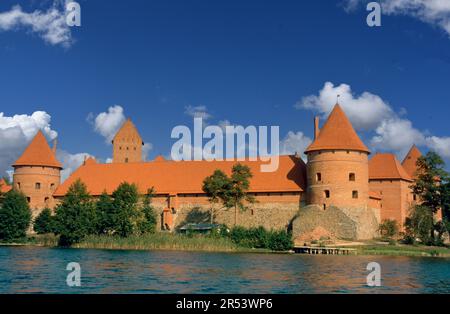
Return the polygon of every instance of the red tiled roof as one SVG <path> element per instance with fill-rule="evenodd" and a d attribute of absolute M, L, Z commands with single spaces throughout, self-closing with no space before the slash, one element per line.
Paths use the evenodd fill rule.
<path fill-rule="evenodd" d="M 305 153 L 320 150 L 331 150 L 335 149 L 346 150 L 355 150 L 370 153 L 369 149 L 365 145 L 358 136 L 349 120 L 340 106 L 336 104 L 323 127 L 320 130 L 318 137 L 310 145 L 306 150 Z"/>
<path fill-rule="evenodd" d="M 417 169 L 417 165 L 416 165 L 418 158 L 422 156 L 422 154 L 418 148 L 414 145 L 413 145 L 408 153 L 405 157 L 402 163 L 402 165 L 406 172 L 412 177 L 414 177 Z"/>
<path fill-rule="evenodd" d="M 51 167 L 62 168 L 62 166 L 55 156 L 52 150 L 51 150 L 43 133 L 39 130 L 38 132 L 31 142 L 19 158 L 13 165 L 13 167 L 20 166 L 46 166 Z"/>
<path fill-rule="evenodd" d="M 202 188 L 203 180 L 217 169 L 223 170 L 226 174 L 230 175 L 232 166 L 239 163 L 249 166 L 253 175 L 250 185 L 251 192 L 275 192 L 304 191 L 306 186 L 306 170 L 305 163 L 299 158 L 292 156 L 280 156 L 278 170 L 274 172 L 260 172 L 260 166 L 266 162 L 257 161 L 165 161 L 160 158 L 156 161 L 137 163 L 121 163 L 101 164 L 93 162 L 87 162 L 76 170 L 55 192 L 54 196 L 60 197 L 65 195 L 70 185 L 78 179 L 82 180 L 87 186 L 90 195 L 99 195 L 104 191 L 110 194 L 124 181 L 137 184 L 141 193 L 145 193 L 149 188 L 154 187 L 157 194 L 196 193 L 203 193 Z"/>
<path fill-rule="evenodd" d="M 7 184 L 3 178 L 1 178 L 0 181 L 0 193 L 6 193 L 10 191 L 12 187 L 11 186 Z"/>
<path fill-rule="evenodd" d="M 378 179 L 400 179 L 409 181 L 413 181 L 411 177 L 405 170 L 397 159 L 394 154 L 386 153 L 378 153 L 369 160 L 369 180 Z"/>

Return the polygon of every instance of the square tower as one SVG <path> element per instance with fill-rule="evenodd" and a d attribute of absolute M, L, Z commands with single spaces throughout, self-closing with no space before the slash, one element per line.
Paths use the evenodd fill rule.
<path fill-rule="evenodd" d="M 113 163 L 123 163 L 142 162 L 142 147 L 144 144 L 140 135 L 137 130 L 137 129 L 130 119 L 127 119 L 119 130 L 114 137 L 112 141 L 113 147 Z"/>

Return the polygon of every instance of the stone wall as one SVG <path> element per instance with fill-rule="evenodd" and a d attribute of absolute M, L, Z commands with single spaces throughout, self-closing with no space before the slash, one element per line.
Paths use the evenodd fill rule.
<path fill-rule="evenodd" d="M 349 240 L 356 240 L 371 239 L 377 235 L 379 224 L 371 208 L 340 208 L 331 206 L 325 210 L 321 207 L 317 205 L 310 205 L 300 209 L 292 223 L 292 229 L 294 241 L 301 239 L 310 234 L 315 234 L 317 230 L 322 230 L 322 233 L 333 238 Z"/>
<path fill-rule="evenodd" d="M 237 218 L 237 225 L 247 227 L 255 227 L 262 226 L 269 230 L 286 230 L 299 209 L 299 203 L 267 203 L 263 204 L 257 204 L 253 206 L 245 211 L 238 211 Z M 210 222 L 210 205 L 185 205 L 177 208 L 174 217 L 174 230 L 188 223 L 195 223 Z M 224 224 L 230 227 L 234 226 L 234 220 L 235 214 L 234 207 L 230 209 L 221 209 L 216 211 L 215 223 Z M 158 227 L 161 227 L 161 215 L 164 207 L 155 205 L 155 208 L 158 214 Z"/>

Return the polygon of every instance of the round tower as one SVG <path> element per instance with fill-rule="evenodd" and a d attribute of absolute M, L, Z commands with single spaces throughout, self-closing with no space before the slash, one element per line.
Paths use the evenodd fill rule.
<path fill-rule="evenodd" d="M 18 160 L 12 166 L 14 167 L 13 182 L 13 188 L 22 192 L 27 198 L 34 217 L 44 208 L 52 208 L 56 205 L 53 197 L 53 193 L 60 183 L 60 177 L 61 165 L 55 156 L 56 145 L 51 150 L 42 132 L 39 131 Z"/>
<path fill-rule="evenodd" d="M 339 105 L 337 104 L 332 111 L 322 129 L 319 129 L 318 117 L 315 120 L 315 139 L 305 152 L 308 160 L 307 167 L 307 200 L 308 204 L 315 204 L 319 205 L 325 209 L 332 205 L 340 207 L 367 207 L 369 200 L 368 156 L 370 152 L 360 139 L 356 133 L 347 117 Z"/>

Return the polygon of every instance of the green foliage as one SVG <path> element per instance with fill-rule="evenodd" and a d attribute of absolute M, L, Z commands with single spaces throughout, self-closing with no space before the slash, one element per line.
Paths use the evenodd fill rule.
<path fill-rule="evenodd" d="M 235 219 L 234 224 L 237 225 L 237 217 L 238 209 L 244 212 L 247 208 L 246 203 L 255 203 L 255 199 L 252 195 L 248 194 L 250 187 L 250 179 L 252 178 L 252 174 L 248 166 L 238 163 L 233 166 L 231 177 L 228 177 L 226 174 L 219 170 L 215 171 L 212 176 L 206 178 L 203 182 L 203 190 L 208 196 L 212 206 L 211 223 L 213 220 L 214 212 L 213 208 L 220 203 L 226 208 L 234 208 L 235 212 Z"/>
<path fill-rule="evenodd" d="M 141 211 L 141 218 L 138 224 L 139 233 L 144 234 L 151 233 L 155 233 L 156 230 L 157 220 L 156 214 L 152 205 L 152 199 L 154 196 L 154 191 L 152 187 L 147 193 L 144 197 L 143 204 Z"/>
<path fill-rule="evenodd" d="M 278 231 L 267 231 L 264 227 L 252 228 L 246 228 L 239 226 L 235 226 L 237 227 L 232 228 L 229 236 L 233 242 L 240 246 L 251 248 L 261 248 L 270 249 L 276 251 L 283 251 L 291 249 L 293 246 L 293 242 L 290 234 L 284 230 Z"/>
<path fill-rule="evenodd" d="M 227 192 L 229 191 L 231 182 L 230 180 L 224 172 L 220 170 L 215 170 L 212 175 L 204 179 L 202 188 L 204 192 L 208 195 L 209 202 L 211 203 L 210 218 L 210 222 L 214 224 L 214 219 L 216 214 L 217 208 L 221 203 L 223 204 L 228 202 L 228 196 Z"/>
<path fill-rule="evenodd" d="M 449 205 L 449 175 L 445 170 L 445 164 L 441 157 L 434 152 L 429 152 L 424 156 L 420 157 L 417 162 L 417 166 L 416 179 L 411 187 L 413 191 L 419 198 L 421 203 L 412 208 L 410 216 L 405 220 L 406 232 L 406 240 L 413 243 L 417 237 L 424 244 L 431 245 L 442 244 L 442 237 L 447 230 L 445 224 L 434 221 L 434 216 L 439 210 L 443 209 L 444 215 Z"/>
<path fill-rule="evenodd" d="M 97 220 L 95 208 L 95 204 L 87 191 L 86 186 L 81 180 L 78 180 L 70 186 L 68 191 L 61 204 L 56 207 L 55 224 L 55 234 L 60 234 L 60 245 L 67 246 L 80 242 L 88 235 L 96 233 L 96 224 Z"/>
<path fill-rule="evenodd" d="M 284 251 L 292 249 L 294 245 L 291 235 L 287 232 L 283 230 L 279 230 L 281 231 L 273 231 L 270 235 L 268 248 L 274 251 Z"/>
<path fill-rule="evenodd" d="M 26 233 L 31 221 L 31 212 L 26 197 L 20 192 L 12 190 L 5 194 L 0 207 L 0 240 L 9 241 L 19 239 L 25 237 Z"/>
<path fill-rule="evenodd" d="M 398 235 L 399 231 L 399 228 L 396 220 L 386 219 L 379 225 L 379 230 L 382 236 L 388 238 L 393 238 Z"/>
<path fill-rule="evenodd" d="M 34 221 L 33 227 L 34 231 L 38 234 L 46 234 L 54 232 L 55 228 L 55 220 L 50 209 L 46 208 L 42 210 L 42 211 L 36 218 Z"/>
<path fill-rule="evenodd" d="M 112 194 L 112 206 L 114 214 L 113 223 L 113 229 L 116 234 L 122 237 L 126 237 L 138 232 L 137 227 L 137 221 L 139 216 L 138 207 L 139 195 L 137 185 L 123 182 L 118 187 Z"/>
<path fill-rule="evenodd" d="M 99 198 L 95 204 L 97 216 L 96 233 L 99 234 L 108 234 L 112 233 L 114 224 L 114 213 L 112 200 L 105 190 Z"/>
<path fill-rule="evenodd" d="M 434 229 L 433 216 L 432 210 L 431 212 L 428 207 L 420 205 L 416 205 L 411 209 L 409 217 L 405 220 L 406 236 L 406 242 L 414 243 L 416 238 L 420 240 L 422 244 L 430 245 L 434 244 L 433 238 L 431 234 Z"/>

